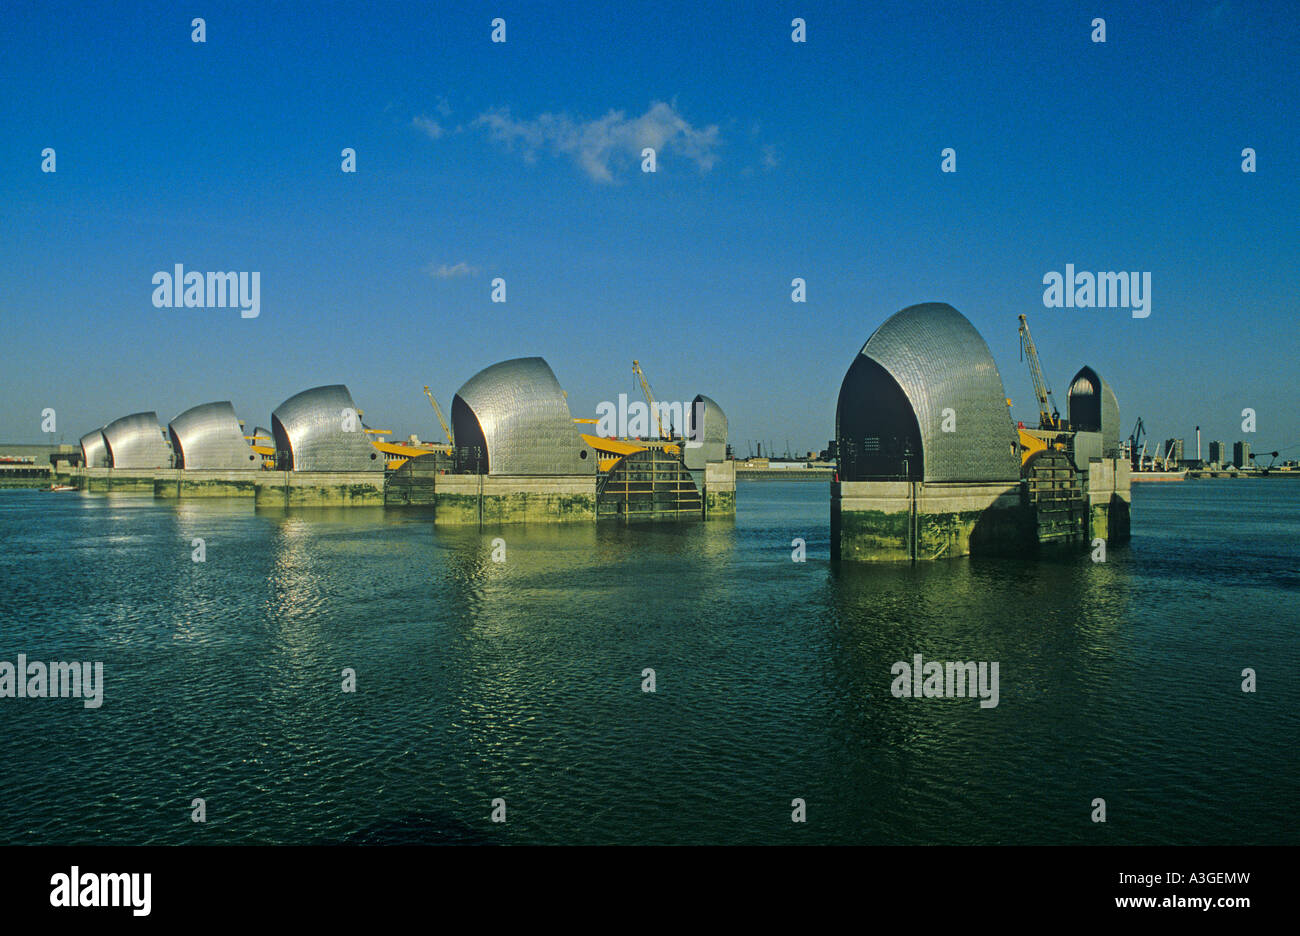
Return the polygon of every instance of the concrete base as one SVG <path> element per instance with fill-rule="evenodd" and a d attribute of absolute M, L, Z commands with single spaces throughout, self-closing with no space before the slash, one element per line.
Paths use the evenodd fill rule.
<path fill-rule="evenodd" d="M 832 558 L 856 561 L 888 561 L 949 558 L 969 555 L 1016 552 L 1032 541 L 1032 529 L 1021 503 L 1018 482 L 936 484 L 935 482 L 831 482 L 831 532 Z"/>
<path fill-rule="evenodd" d="M 352 472 L 292 471 L 260 471 L 256 482 L 255 503 L 258 507 L 345 506 L 384 506 L 384 476 L 374 471 Z"/>
<path fill-rule="evenodd" d="M 1130 538 L 1131 488 L 1131 466 L 1125 459 L 1102 459 L 1089 462 L 1088 493 L 1090 514 L 1089 521 L 1089 533 L 1091 538 L 1102 538 L 1109 544 L 1119 544 L 1127 542 Z"/>
<path fill-rule="evenodd" d="M 386 478 L 374 471 L 350 472 L 155 469 L 148 471 L 122 471 L 106 468 L 73 469 L 65 480 L 85 491 L 149 493 L 160 499 L 178 499 L 224 497 L 253 498 L 256 507 L 433 506 L 435 523 L 453 525 L 590 522 L 596 521 L 596 478 L 591 475 L 533 476 L 454 475 L 431 472 L 421 477 L 419 485 L 397 483 L 386 491 Z M 706 516 L 730 517 L 735 515 L 735 476 L 733 463 L 711 463 L 706 466 Z"/>
<path fill-rule="evenodd" d="M 435 524 L 464 525 L 519 523 L 594 522 L 596 515 L 595 477 L 586 475 L 539 476 L 460 475 L 437 475 L 434 520 Z"/>
<path fill-rule="evenodd" d="M 71 483 L 83 490 L 95 493 L 119 492 L 126 493 L 154 493 L 155 478 L 159 470 L 150 471 L 129 469 L 117 470 L 109 468 L 79 468 L 73 470 Z"/>
<path fill-rule="evenodd" d="M 706 519 L 713 517 L 734 517 L 736 512 L 736 469 L 734 461 L 707 462 L 704 471 L 703 493 L 704 497 L 704 514 Z"/>
<path fill-rule="evenodd" d="M 1046 548 L 1036 511 L 1022 491 L 1022 482 L 944 483 L 875 481 L 867 482 L 831 482 L 831 528 L 832 558 L 854 561 L 888 561 L 949 558 L 971 555 L 1033 555 Z M 1108 544 L 1122 544 L 1130 538 L 1130 467 L 1123 459 L 1093 459 L 1087 474 L 1087 520 L 1080 513 L 1075 531 L 1059 543 L 1070 548 L 1088 548 L 1095 537 L 1105 539 Z"/>
<path fill-rule="evenodd" d="M 196 470 L 162 469 L 155 472 L 154 493 L 156 497 L 164 499 L 203 497 L 255 497 L 257 484 L 263 472 L 257 469 L 227 470 Z"/>
<path fill-rule="evenodd" d="M 376 472 L 277 472 L 258 470 L 186 470 L 178 469 L 124 470 L 108 468 L 77 468 L 69 474 L 68 482 L 88 492 L 111 492 L 149 493 L 161 499 L 204 497 L 252 497 L 256 506 L 383 506 L 383 477 Z"/>

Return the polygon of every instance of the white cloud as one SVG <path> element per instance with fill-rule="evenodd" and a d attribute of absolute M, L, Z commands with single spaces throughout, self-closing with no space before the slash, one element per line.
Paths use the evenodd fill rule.
<path fill-rule="evenodd" d="M 435 278 L 442 279 L 448 279 L 476 275 L 479 269 L 471 266 L 462 260 L 454 265 L 441 264 L 437 265 L 433 263 L 428 264 L 425 269 L 427 273 Z"/>
<path fill-rule="evenodd" d="M 474 125 L 485 128 L 492 139 L 511 148 L 518 146 L 527 162 L 535 161 L 538 150 L 546 148 L 557 154 L 570 156 L 593 180 L 612 183 L 616 170 L 639 162 L 643 147 L 654 147 L 661 162 L 665 156 L 679 156 L 695 163 L 703 172 L 711 169 L 717 160 L 716 150 L 720 142 L 719 129 L 716 125 L 695 128 L 668 103 L 654 101 L 644 115 L 629 119 L 623 111 L 610 110 L 604 117 L 586 121 L 576 120 L 565 114 L 544 113 L 531 120 L 516 120 L 505 107 L 485 112 L 474 121 Z"/>
<path fill-rule="evenodd" d="M 445 131 L 439 122 L 427 116 L 422 115 L 414 117 L 411 125 L 422 131 L 432 139 L 436 140 L 443 136 Z"/>

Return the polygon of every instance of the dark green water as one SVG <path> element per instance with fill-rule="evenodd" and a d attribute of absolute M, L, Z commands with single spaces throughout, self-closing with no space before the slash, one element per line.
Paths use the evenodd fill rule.
<path fill-rule="evenodd" d="M 828 489 L 819 483 L 741 484 L 736 522 L 636 529 L 594 527 L 435 531 L 427 516 L 398 510 L 257 511 L 244 502 L 157 502 L 148 497 L 0 492 L 0 659 L 103 660 L 106 701 L 95 711 L 72 699 L 0 699 L 0 843 L 496 842 L 529 843 L 1296 843 L 1300 566 L 1300 482 L 1253 480 L 1135 486 L 1132 546 L 1110 550 L 1107 563 L 985 561 L 835 569 L 829 564 Z M 896 699 L 890 693 L 890 666 L 919 652 L 928 659 L 1000 662 L 1000 705 L 983 710 L 974 699 Z M 1242 668 L 1258 670 L 1259 692 L 1241 692 Z M 807 800 L 808 823 L 790 822 L 792 798 Z M 507 823 L 489 822 L 493 797 L 507 800 Z M 190 822 L 192 798 L 207 799 L 207 823 Z M 791 539 L 807 539 L 808 562 L 791 562 Z M 1093 798 L 1107 800 L 1107 823 L 1090 822 Z M 207 562 L 191 562 L 191 538 L 206 539 Z M 356 668 L 357 692 L 341 692 L 342 668 Z M 656 669 L 657 693 L 641 692 L 643 668 Z M 506 562 L 492 562 L 492 537 L 506 539 Z"/>

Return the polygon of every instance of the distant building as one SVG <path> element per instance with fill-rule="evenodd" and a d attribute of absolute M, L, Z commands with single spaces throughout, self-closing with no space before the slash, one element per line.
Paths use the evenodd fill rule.
<path fill-rule="evenodd" d="M 1209 464 L 1214 467 L 1220 467 L 1226 464 L 1227 453 L 1224 443 L 1219 441 L 1211 441 L 1209 444 Z"/>
<path fill-rule="evenodd" d="M 1168 460 L 1180 465 L 1184 458 L 1184 441 L 1181 439 L 1169 439 L 1164 442 L 1163 452 L 1168 454 Z"/>
<path fill-rule="evenodd" d="M 1240 441 L 1234 444 L 1233 453 L 1233 462 L 1237 467 L 1242 468 L 1249 467 L 1251 460 L 1251 448 L 1250 443 Z"/>

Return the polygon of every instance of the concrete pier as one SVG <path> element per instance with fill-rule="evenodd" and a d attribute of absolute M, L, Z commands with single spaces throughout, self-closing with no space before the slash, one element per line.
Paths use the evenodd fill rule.
<path fill-rule="evenodd" d="M 434 523 L 451 525 L 544 522 L 593 522 L 596 517 L 596 484 L 592 475 L 527 476 L 446 474 L 437 476 Z"/>
<path fill-rule="evenodd" d="M 703 489 L 704 501 L 704 514 L 706 519 L 713 518 L 734 517 L 736 512 L 736 472 L 735 461 L 710 462 L 705 464 Z"/>
<path fill-rule="evenodd" d="M 124 470 L 108 468 L 74 468 L 59 477 L 87 492 L 151 494 L 159 499 L 252 498 L 256 507 L 422 506 L 434 508 L 435 523 L 451 525 L 594 522 L 597 516 L 597 478 L 593 475 L 489 475 L 444 473 L 432 457 L 426 465 L 413 458 L 406 468 L 383 476 L 375 472 L 283 471 L 223 469 L 203 470 L 174 469 Z M 705 517 L 729 517 L 735 515 L 735 475 L 733 462 L 708 463 L 704 471 Z"/>
<path fill-rule="evenodd" d="M 1089 539 L 1102 538 L 1109 544 L 1127 543 L 1130 537 L 1131 493 L 1131 467 L 1128 461 L 1122 458 L 1106 459 L 1094 459 L 1089 462 L 1087 486 L 1089 506 Z"/>
<path fill-rule="evenodd" d="M 293 472 L 227 469 L 212 470 L 77 468 L 68 472 L 68 482 L 90 493 L 149 493 L 160 499 L 231 497 L 252 497 L 257 506 L 382 506 L 384 502 L 383 478 L 374 472 Z"/>
<path fill-rule="evenodd" d="M 1005 482 L 965 483 L 906 481 L 863 481 L 831 483 L 831 531 L 833 559 L 884 561 L 951 558 L 973 554 L 1011 552 L 1025 542 L 1030 523 L 1022 506 L 1019 485 Z"/>
<path fill-rule="evenodd" d="M 1091 459 L 1076 509 L 1048 508 L 1035 500 L 1028 481 L 967 483 L 906 481 L 831 482 L 831 533 L 833 558 L 854 561 L 926 560 L 986 555 L 1033 555 L 1048 545 L 1087 548 L 1096 537 L 1115 545 L 1129 540 L 1130 507 L 1129 466 L 1125 460 Z"/>

